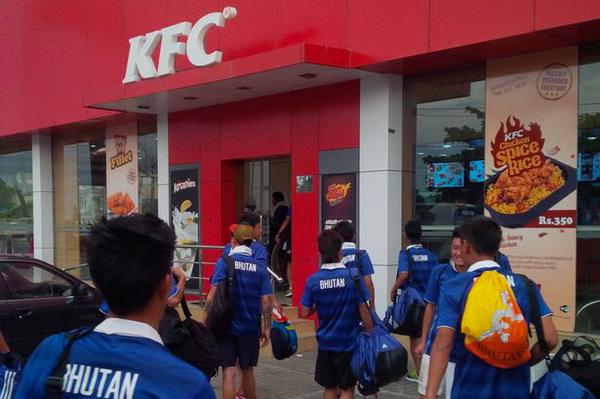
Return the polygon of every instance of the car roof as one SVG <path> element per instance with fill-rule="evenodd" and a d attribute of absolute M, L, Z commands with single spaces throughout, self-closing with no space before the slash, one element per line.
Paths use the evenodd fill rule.
<path fill-rule="evenodd" d="M 29 260 L 34 261 L 41 262 L 41 260 L 35 258 L 27 255 L 17 254 L 0 254 L 0 261 L 15 260 Z"/>

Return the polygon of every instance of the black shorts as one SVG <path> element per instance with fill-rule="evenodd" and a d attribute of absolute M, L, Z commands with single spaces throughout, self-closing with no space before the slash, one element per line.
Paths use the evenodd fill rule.
<path fill-rule="evenodd" d="M 333 388 L 338 387 L 343 390 L 351 388 L 356 384 L 356 379 L 353 374 L 351 368 L 350 363 L 352 355 L 352 351 L 344 352 L 339 352 L 323 351 L 319 350 L 316 363 L 315 372 L 315 381 L 320 385 L 326 388 Z"/>
<path fill-rule="evenodd" d="M 217 339 L 220 355 L 221 366 L 224 368 L 229 367 L 235 367 L 237 363 L 242 370 L 248 369 L 257 366 L 259 355 L 259 343 L 260 337 L 251 335 L 241 335 L 225 334 L 225 335 Z"/>

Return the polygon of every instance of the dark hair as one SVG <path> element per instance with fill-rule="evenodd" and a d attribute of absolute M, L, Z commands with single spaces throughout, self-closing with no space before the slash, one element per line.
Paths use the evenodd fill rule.
<path fill-rule="evenodd" d="M 176 236 L 173 231 L 165 222 L 152 214 L 119 217 L 108 220 L 104 218 L 92 227 L 87 250 L 87 257 L 91 275 L 96 286 L 102 293 L 112 312 L 119 316 L 124 316 L 145 309 L 164 277 L 171 269 Z"/>
<path fill-rule="evenodd" d="M 260 224 L 260 216 L 255 213 L 250 212 L 246 212 L 241 218 L 239 221 L 239 224 L 247 224 L 253 227 L 254 227 L 259 224 Z"/>
<path fill-rule="evenodd" d="M 321 254 L 324 263 L 334 263 L 339 261 L 339 253 L 341 249 L 343 240 L 341 236 L 336 232 L 332 230 L 324 230 L 319 236 L 317 241 L 319 253 Z"/>
<path fill-rule="evenodd" d="M 278 202 L 283 201 L 284 201 L 284 195 L 283 193 L 279 191 L 275 191 L 274 193 L 273 191 L 272 197 L 278 201 Z"/>
<path fill-rule="evenodd" d="M 333 228 L 333 230 L 339 234 L 343 239 L 346 242 L 352 242 L 354 239 L 355 235 L 355 231 L 354 227 L 351 222 L 345 221 L 339 221 Z"/>
<path fill-rule="evenodd" d="M 451 240 L 453 240 L 457 238 L 461 238 L 459 228 L 457 227 L 456 226 L 453 230 L 451 238 Z"/>
<path fill-rule="evenodd" d="M 421 223 L 417 221 L 412 220 L 407 222 L 404 228 L 404 231 L 406 236 L 411 242 L 412 243 L 416 243 L 420 242 L 422 234 L 422 232 Z"/>
<path fill-rule="evenodd" d="M 502 232 L 500 226 L 491 218 L 483 216 L 476 216 L 467 220 L 458 228 L 460 237 L 471 245 L 478 254 L 493 256 L 497 255 L 502 238 Z"/>

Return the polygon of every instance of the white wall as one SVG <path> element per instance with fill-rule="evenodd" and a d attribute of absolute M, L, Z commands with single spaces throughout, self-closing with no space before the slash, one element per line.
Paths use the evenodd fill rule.
<path fill-rule="evenodd" d="M 168 126 L 168 113 L 161 113 L 157 115 L 157 158 L 158 180 L 158 216 L 166 222 L 169 223 L 170 217 L 170 206 L 169 169 Z"/>
<path fill-rule="evenodd" d="M 397 256 L 401 245 L 402 173 L 402 76 L 371 74 L 361 79 L 360 120 L 360 162 L 359 225 L 360 247 L 368 251 L 374 266 L 375 301 L 378 314 L 382 317 L 388 304 L 389 292 L 396 276 Z"/>
<path fill-rule="evenodd" d="M 33 196 L 33 220 L 34 256 L 49 263 L 54 263 L 54 232 L 53 217 L 54 213 L 53 204 L 52 147 L 51 136 L 47 133 L 35 132 L 32 136 L 32 174 Z"/>

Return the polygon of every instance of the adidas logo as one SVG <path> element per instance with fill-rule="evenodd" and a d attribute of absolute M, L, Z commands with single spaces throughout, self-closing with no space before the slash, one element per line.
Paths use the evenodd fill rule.
<path fill-rule="evenodd" d="M 382 347 L 382 349 L 386 349 L 389 347 L 385 344 L 383 344 Z"/>

